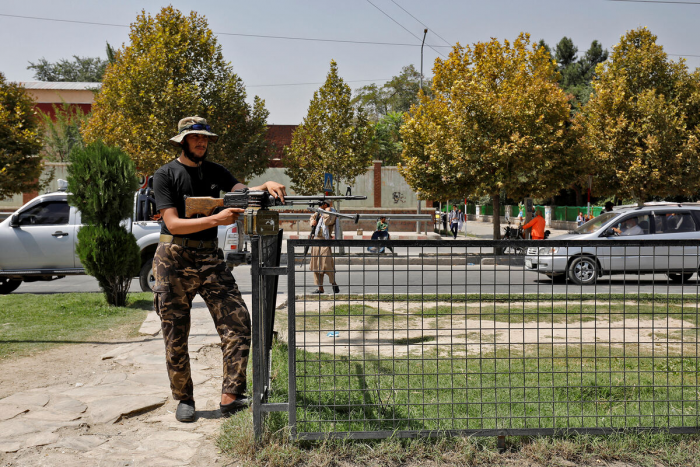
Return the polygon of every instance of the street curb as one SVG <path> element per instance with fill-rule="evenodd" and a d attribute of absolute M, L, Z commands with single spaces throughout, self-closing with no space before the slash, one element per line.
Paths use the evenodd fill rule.
<path fill-rule="evenodd" d="M 334 257 L 335 265 L 363 265 L 367 266 L 386 265 L 437 265 L 458 266 L 460 267 L 478 265 L 489 259 L 481 255 L 467 256 L 445 256 L 447 257 L 413 256 L 408 257 L 404 256 L 368 256 L 361 257 Z M 525 260 L 520 259 L 520 263 L 509 263 L 501 262 L 499 257 L 499 262 L 494 263 L 498 265 L 506 264 L 523 265 Z M 297 257 L 295 263 L 301 266 L 303 258 Z M 307 258 L 304 264 L 308 264 L 310 260 Z"/>
<path fill-rule="evenodd" d="M 520 256 L 515 257 L 511 256 L 498 256 L 496 257 L 485 258 L 481 260 L 481 265 L 497 265 L 520 266 L 524 266 L 524 257 Z"/>
<path fill-rule="evenodd" d="M 425 234 L 421 234 L 400 232 L 391 233 L 391 240 L 440 240 L 443 238 L 438 234 L 433 232 L 429 232 Z M 343 240 L 372 240 L 372 232 L 367 234 L 359 235 L 349 232 L 343 232 Z M 283 233 L 283 240 L 309 240 L 309 233 L 293 234 Z"/>

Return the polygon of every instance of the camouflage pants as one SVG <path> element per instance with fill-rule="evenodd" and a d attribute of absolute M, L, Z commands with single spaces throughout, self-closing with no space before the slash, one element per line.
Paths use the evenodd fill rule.
<path fill-rule="evenodd" d="M 196 250 L 169 243 L 159 243 L 152 263 L 156 282 L 154 289 L 154 307 L 160 318 L 166 351 L 166 361 L 172 394 L 175 400 L 193 399 L 193 390 L 188 349 L 188 339 L 190 328 L 190 312 L 192 301 L 198 292 L 203 298 L 213 319 L 222 344 L 223 360 L 223 376 L 222 393 L 243 394 L 246 389 L 246 369 L 250 346 L 251 332 L 250 316 L 233 277 L 223 261 L 214 250 Z"/>

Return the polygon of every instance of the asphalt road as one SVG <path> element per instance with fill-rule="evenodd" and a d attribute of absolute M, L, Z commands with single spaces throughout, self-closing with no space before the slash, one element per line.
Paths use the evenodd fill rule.
<path fill-rule="evenodd" d="M 516 266 L 481 266 L 477 264 L 456 270 L 444 265 L 412 266 L 377 266 L 338 265 L 336 278 L 342 293 L 363 294 L 390 294 L 421 293 L 425 294 L 502 293 L 541 293 L 545 294 L 612 293 L 632 293 L 687 294 L 693 296 L 700 294 L 700 285 L 695 274 L 688 283 L 682 286 L 668 283 L 666 275 L 624 275 L 606 276 L 600 279 L 597 285 L 584 287 L 574 285 L 563 280 L 555 282 L 548 278 Z M 89 276 L 70 276 L 56 281 L 23 283 L 13 294 L 29 293 L 40 294 L 74 292 L 99 292 L 97 281 Z M 312 274 L 297 265 L 295 277 L 296 294 L 309 294 L 316 289 Z M 238 266 L 233 272 L 242 293 L 252 293 L 252 283 L 249 266 Z M 278 288 L 278 293 L 287 293 L 288 278 L 281 275 Z M 131 291 L 140 291 L 138 280 L 133 280 Z M 326 292 L 331 290 L 326 283 Z"/>

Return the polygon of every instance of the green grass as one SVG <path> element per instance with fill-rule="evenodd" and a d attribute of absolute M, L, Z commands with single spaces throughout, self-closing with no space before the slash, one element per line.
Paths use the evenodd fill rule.
<path fill-rule="evenodd" d="M 490 355 L 424 355 L 420 357 L 333 356 L 329 354 L 297 351 L 297 424 L 299 432 L 323 432 L 331 429 L 336 432 L 395 430 L 466 430 L 536 428 L 563 429 L 588 426 L 609 428 L 636 427 L 696 426 L 700 416 L 697 390 L 699 365 L 696 358 L 636 353 L 636 347 L 574 346 L 553 351 L 549 345 L 529 345 L 520 353 L 502 350 Z"/>
<path fill-rule="evenodd" d="M 511 428 L 624 427 L 621 416 L 627 415 L 627 427 L 697 426 L 700 413 L 696 391 L 699 367 L 697 359 L 635 354 L 632 349 L 580 347 L 552 353 L 545 345 L 536 350 L 537 359 L 510 358 L 504 352 L 467 358 L 397 359 L 337 357 L 328 354 L 297 351 L 297 433 L 411 429 L 424 430 Z M 494 438 L 466 437 L 421 439 L 290 441 L 286 413 L 270 413 L 262 443 L 254 442 L 250 413 L 241 413 L 224 422 L 217 445 L 238 462 L 245 460 L 244 465 L 286 466 L 301 465 L 421 465 L 424 461 L 457 465 L 520 465 L 524 462 L 561 466 L 564 461 L 582 464 L 618 461 L 639 465 L 700 465 L 700 436 L 644 432 L 629 432 L 598 436 L 576 434 L 540 437 L 507 437 L 506 453 L 499 453 Z M 270 402 L 287 402 L 287 347 L 277 343 L 272 354 L 273 395 Z"/>
<path fill-rule="evenodd" d="M 128 305 L 124 307 L 108 307 L 102 293 L 73 293 L 44 295 L 16 294 L 0 296 L 0 359 L 28 355 L 59 345 L 96 341 L 101 341 L 132 336 L 136 334 L 148 311 L 152 309 L 152 293 L 129 293 Z"/>

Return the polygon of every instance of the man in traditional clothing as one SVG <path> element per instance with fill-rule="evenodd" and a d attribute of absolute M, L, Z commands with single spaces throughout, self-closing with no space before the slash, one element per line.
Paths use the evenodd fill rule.
<path fill-rule="evenodd" d="M 335 280 L 335 266 L 331 248 L 327 246 L 322 247 L 312 247 L 311 252 L 310 270 L 314 273 L 314 281 L 317 288 L 313 293 L 323 294 L 324 290 L 323 283 L 324 275 L 328 275 L 329 281 L 332 286 L 334 293 L 339 293 L 339 288 Z M 311 225 L 316 239 L 327 240 L 332 239 L 332 230 L 335 226 L 337 218 L 335 215 L 315 213 L 310 219 Z M 319 207 L 323 210 L 329 212 L 337 212 L 326 202 L 325 202 Z"/>

